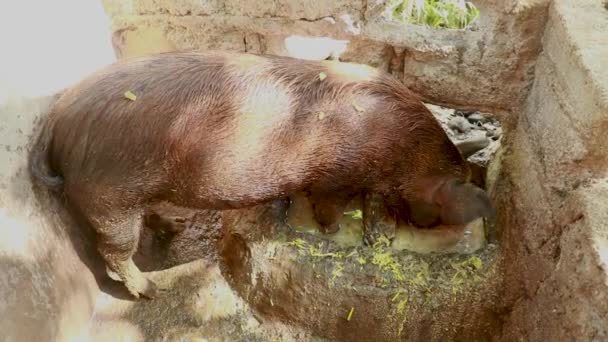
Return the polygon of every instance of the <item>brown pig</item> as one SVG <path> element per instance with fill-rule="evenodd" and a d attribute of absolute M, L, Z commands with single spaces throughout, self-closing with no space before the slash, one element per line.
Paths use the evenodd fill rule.
<path fill-rule="evenodd" d="M 174 52 L 121 60 L 98 71 L 66 91 L 54 105 L 31 156 L 30 169 L 33 176 L 50 187 L 62 191 L 70 204 L 86 217 L 98 235 L 98 248 L 112 274 L 119 276 L 134 297 L 159 295 L 156 285 L 142 274 L 132 260 L 138 244 L 143 214 L 151 202 L 165 201 L 181 207 L 218 210 L 248 207 L 284 197 L 297 191 L 309 191 L 316 206 L 315 217 L 330 232 L 352 193 L 367 191 L 397 198 L 411 207 L 413 220 L 425 224 L 463 224 L 493 211 L 485 192 L 467 183 L 470 172 L 461 155 L 420 99 L 395 78 L 367 66 L 330 61 L 314 62 L 289 58 L 219 52 Z"/>

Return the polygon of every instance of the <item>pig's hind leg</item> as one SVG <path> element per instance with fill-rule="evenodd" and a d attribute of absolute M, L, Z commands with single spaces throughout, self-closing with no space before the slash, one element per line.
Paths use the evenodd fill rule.
<path fill-rule="evenodd" d="M 145 277 L 135 264 L 132 258 L 137 249 L 142 225 L 142 213 L 138 211 L 130 211 L 115 217 L 103 219 L 98 217 L 90 219 L 98 235 L 98 241 L 97 246 L 100 253 L 106 262 L 108 274 L 112 279 L 117 277 L 121 280 L 132 295 L 138 298 L 142 295 L 148 298 L 154 298 L 161 295 L 161 291 L 154 282 Z"/>
<path fill-rule="evenodd" d="M 66 198 L 72 207 L 77 210 L 82 218 L 86 219 L 96 234 L 96 248 L 105 261 L 107 274 L 111 279 L 119 278 L 134 297 L 138 298 L 142 295 L 149 298 L 157 297 L 162 294 L 161 290 L 141 272 L 135 264 L 132 258 L 138 247 L 141 232 L 143 228 L 143 215 L 147 200 L 144 193 L 137 187 L 128 187 L 123 184 L 116 184 L 116 180 L 111 177 L 102 178 L 98 177 L 89 177 L 85 174 L 78 177 L 71 177 L 67 174 L 64 189 Z M 136 179 L 125 175 L 120 180 Z M 128 182 L 123 183 L 132 184 Z"/>

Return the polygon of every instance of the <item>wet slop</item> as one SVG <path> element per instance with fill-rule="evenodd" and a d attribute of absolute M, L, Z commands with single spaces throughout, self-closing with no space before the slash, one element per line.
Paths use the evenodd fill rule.
<path fill-rule="evenodd" d="M 330 236 L 318 233 L 308 202 L 302 195 L 296 194 L 288 201 L 280 201 L 247 209 L 218 212 L 189 210 L 162 204 L 147 215 L 148 228 L 144 231 L 135 262 L 160 285 L 169 289 L 164 297 L 152 300 L 132 301 L 119 285 L 109 280 L 102 289 L 89 330 L 91 340 L 100 340 L 121 336 L 131 340 L 288 341 L 358 340 L 362 341 L 421 340 L 487 340 L 499 321 L 492 310 L 494 299 L 492 294 L 497 248 L 495 242 L 486 240 L 487 233 L 482 219 L 471 223 L 463 232 L 439 232 L 416 229 L 400 223 L 391 246 L 383 239 L 370 248 L 362 245 L 362 225 L 355 199 L 344 213 L 341 231 Z M 472 140 L 480 150 L 468 159 L 483 172 L 500 143 L 501 133 L 499 123 L 479 113 L 462 113 L 440 107 L 428 105 L 455 142 Z M 168 232 L 167 222 L 178 222 L 178 232 Z M 288 225 L 280 224 L 280 216 L 286 213 Z"/>

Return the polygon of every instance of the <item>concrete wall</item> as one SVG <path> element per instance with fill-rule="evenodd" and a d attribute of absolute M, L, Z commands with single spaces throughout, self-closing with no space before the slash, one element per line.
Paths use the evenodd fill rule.
<path fill-rule="evenodd" d="M 509 142 L 505 150 L 495 192 L 501 203 L 505 285 L 503 298 L 504 322 L 504 340 L 547 341 L 584 340 L 597 341 L 608 339 L 608 127 L 608 72 L 605 65 L 608 52 L 608 13 L 599 0 L 574 1 L 554 1 L 550 8 L 548 21 L 543 38 L 543 51 L 538 60 L 534 82 L 517 124 L 505 140 Z"/>
<path fill-rule="evenodd" d="M 26 167 L 27 155 L 32 133 L 37 132 L 39 119 L 46 114 L 55 93 L 99 66 L 115 59 L 108 30 L 109 23 L 97 1 L 60 0 L 56 1 L 17 1 L 3 2 L 0 6 L 0 157 L 0 329 L 3 341 L 30 341 L 71 340 L 76 338 L 85 330 L 93 309 L 98 287 L 90 269 L 92 257 L 80 226 L 75 224 L 56 201 L 32 187 Z"/>
<path fill-rule="evenodd" d="M 483 16 L 476 31 L 434 31 L 412 26 L 402 27 L 376 18 L 383 1 L 260 1 L 243 6 L 236 1 L 103 0 L 104 9 L 111 17 L 111 33 L 105 30 L 110 26 L 99 1 L 65 0 L 46 2 L 29 0 L 0 5 L 0 220 L 0 329 L 5 340 L 72 340 L 85 336 L 99 289 L 92 270 L 99 266 L 85 229 L 74 222 L 58 202 L 31 185 L 25 166 L 30 141 L 56 92 L 114 58 L 114 50 L 121 57 L 150 52 L 189 48 L 218 48 L 289 55 L 320 60 L 332 55 L 344 60 L 368 63 L 391 71 L 430 100 L 462 108 L 478 108 L 505 112 L 506 125 L 505 147 L 501 152 L 501 158 L 490 167 L 490 188 L 500 204 L 502 251 L 500 299 L 495 305 L 503 326 L 496 338 L 504 340 L 605 340 L 608 336 L 608 293 L 606 271 L 608 263 L 608 134 L 608 70 L 601 64 L 608 55 L 608 17 L 601 0 L 555 1 L 541 0 L 477 0 Z"/>
<path fill-rule="evenodd" d="M 501 208 L 500 236 L 502 243 L 502 272 L 496 275 L 502 279 L 496 311 L 505 324 L 497 337 L 506 340 L 600 340 L 607 338 L 608 292 L 606 287 L 608 192 L 606 169 L 608 157 L 607 69 L 601 66 L 608 54 L 607 15 L 602 0 L 565 1 L 523 0 L 501 1 L 475 0 L 482 13 L 477 29 L 466 31 L 435 31 L 413 26 L 403 26 L 380 19 L 378 15 L 386 1 L 368 1 L 296 2 L 284 0 L 252 2 L 246 8 L 233 1 L 200 1 L 104 0 L 106 10 L 112 17 L 114 47 L 120 57 L 178 49 L 224 49 L 267 53 L 322 60 L 332 55 L 342 60 L 367 63 L 390 71 L 431 102 L 462 108 L 475 108 L 503 112 L 507 134 L 501 156 L 490 168 L 490 187 Z"/>
<path fill-rule="evenodd" d="M 474 30 L 432 30 L 419 26 L 399 24 L 382 19 L 381 15 L 388 1 L 384 0 L 295 1 L 289 0 L 268 1 L 264 0 L 248 1 L 223 0 L 205 1 L 181 0 L 103 0 L 106 10 L 112 17 L 114 47 L 120 57 L 178 49 L 223 49 L 266 53 L 313 59 L 324 59 L 329 56 L 338 57 L 342 60 L 360 62 L 383 68 L 395 74 L 411 87 L 432 102 L 463 108 L 486 109 L 494 112 L 507 110 L 524 100 L 530 82 L 549 0 L 474 0 L 481 12 L 479 22 Z"/>

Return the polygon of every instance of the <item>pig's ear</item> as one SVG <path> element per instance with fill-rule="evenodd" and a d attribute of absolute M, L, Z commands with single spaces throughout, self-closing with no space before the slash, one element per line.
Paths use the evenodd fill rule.
<path fill-rule="evenodd" d="M 435 195 L 435 201 L 441 208 L 440 216 L 443 223 L 450 225 L 457 225 L 466 224 L 480 217 L 492 219 L 495 217 L 495 210 L 486 192 L 470 183 L 466 183 L 460 180 L 451 180 L 444 183 L 437 191 Z"/>

